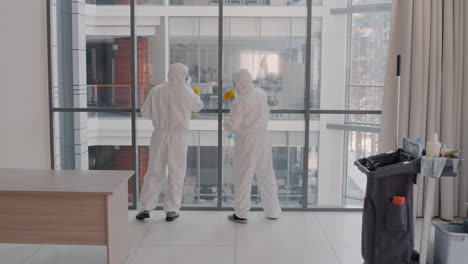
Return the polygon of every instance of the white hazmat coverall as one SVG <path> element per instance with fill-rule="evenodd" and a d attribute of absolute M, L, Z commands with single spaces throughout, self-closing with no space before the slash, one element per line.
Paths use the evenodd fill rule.
<path fill-rule="evenodd" d="M 236 216 L 242 218 L 246 218 L 250 209 L 252 181 L 255 173 L 259 185 L 265 216 L 269 218 L 277 218 L 281 211 L 279 204 L 277 193 L 277 186 L 272 161 L 272 149 L 271 142 L 268 130 L 269 108 L 266 95 L 262 89 L 254 88 L 250 73 L 246 71 L 242 71 L 233 74 L 232 77 L 235 87 L 237 98 L 233 100 L 230 113 L 225 119 L 224 124 L 225 129 L 233 132 L 235 136 L 234 155 L 234 183 L 235 181 L 234 207 Z"/>
<path fill-rule="evenodd" d="M 183 185 L 186 172 L 187 160 L 186 162 L 187 149 L 186 136 L 188 131 L 191 112 L 199 112 L 203 107 L 203 103 L 198 95 L 195 94 L 192 89 L 185 86 L 186 81 L 189 76 L 188 66 L 178 63 L 170 65 L 168 76 L 168 82 L 158 86 L 151 90 L 142 108 L 142 115 L 151 119 L 154 127 L 150 145 L 150 152 L 148 168 L 145 176 L 140 198 L 140 211 L 146 210 L 150 211 L 155 208 L 160 192 L 163 179 L 166 175 L 166 165 L 168 169 L 167 182 L 167 192 L 165 199 L 164 211 L 178 213 L 180 209 L 183 191 Z"/>

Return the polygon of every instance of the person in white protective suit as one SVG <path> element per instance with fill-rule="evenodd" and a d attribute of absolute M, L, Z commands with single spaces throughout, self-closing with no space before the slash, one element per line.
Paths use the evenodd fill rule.
<path fill-rule="evenodd" d="M 235 213 L 229 216 L 229 220 L 239 223 L 247 223 L 247 215 L 250 209 L 251 193 L 251 187 L 254 175 L 257 177 L 264 209 L 265 216 L 269 219 L 274 219 L 278 218 L 281 211 L 277 194 L 277 186 L 272 161 L 272 148 L 268 128 L 268 122 L 270 114 L 267 102 L 267 97 L 263 90 L 254 87 L 250 73 L 247 71 L 243 70 L 233 74 L 232 77 L 237 98 L 233 100 L 230 113 L 224 120 L 224 128 L 229 131 L 234 133 L 235 137 L 234 152 L 234 205 Z"/>
<path fill-rule="evenodd" d="M 169 66 L 167 82 L 152 89 L 147 98 L 141 110 L 143 117 L 147 117 L 151 119 L 154 127 L 150 145 L 150 152 L 148 168 L 145 176 L 140 198 L 140 211 L 135 218 L 142 220 L 150 217 L 150 212 L 155 208 L 160 192 L 163 180 L 166 175 L 166 165 L 168 169 L 167 182 L 167 192 L 165 198 L 164 210 L 166 214 L 166 221 L 172 221 L 179 217 L 179 213 L 183 191 L 183 185 L 186 172 L 186 161 L 187 149 L 186 136 L 188 131 L 191 112 L 199 112 L 203 107 L 203 103 L 198 95 L 190 88 L 186 84 L 190 78 L 188 67 L 180 63 L 176 63 Z"/>

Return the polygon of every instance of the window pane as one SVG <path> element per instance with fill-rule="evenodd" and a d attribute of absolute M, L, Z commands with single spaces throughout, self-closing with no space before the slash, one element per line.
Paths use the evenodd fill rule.
<path fill-rule="evenodd" d="M 354 161 L 363 157 L 377 154 L 380 126 L 380 115 L 328 115 L 322 114 L 318 120 L 311 120 L 310 127 L 309 174 L 309 207 L 362 207 L 362 200 L 364 196 L 366 183 L 366 176 L 359 171 L 354 165 Z"/>
<path fill-rule="evenodd" d="M 328 14 L 326 10 L 322 10 L 322 19 L 316 19 L 312 20 L 311 82 L 311 109 L 336 109 L 341 110 L 345 109 L 356 110 L 370 109 L 375 110 L 381 109 L 381 101 L 385 76 L 388 44 L 391 15 L 391 11 L 381 12 L 369 12 L 338 15 Z M 343 0 L 342 6 L 335 6 L 339 9 L 348 7 Z"/>
<path fill-rule="evenodd" d="M 390 3 L 393 1 L 391 0 L 353 0 L 352 3 L 354 5 L 358 5 L 375 4 Z"/>
<path fill-rule="evenodd" d="M 224 3 L 225 6 L 247 6 L 245 5 L 252 6 L 305 6 L 308 1 L 302 0 L 225 0 Z M 182 5 L 193 6 L 214 5 L 218 5 L 218 0 L 169 0 L 170 5 Z M 321 6 L 323 0 L 312 0 L 313 6 Z"/>
<path fill-rule="evenodd" d="M 187 169 L 184 184 L 182 206 L 195 207 L 213 207 L 217 206 L 218 165 L 217 162 L 218 153 L 217 142 L 217 130 L 216 121 L 209 121 L 191 120 L 191 128 L 187 137 L 188 146 L 187 157 Z M 140 150 L 139 164 L 140 172 L 139 179 L 140 193 L 144 182 L 144 177 L 148 168 L 151 135 L 153 130 L 149 120 L 140 117 L 138 124 L 139 131 L 138 142 Z M 158 205 L 162 205 L 167 191 L 166 181 L 164 180 L 161 191 Z M 197 130 L 194 128 L 201 125 L 210 130 Z"/>
<path fill-rule="evenodd" d="M 354 129 L 346 132 L 347 140 L 347 150 L 345 153 L 348 165 L 346 169 L 346 201 L 346 205 L 351 206 L 362 206 L 364 197 L 367 180 L 366 175 L 359 171 L 354 164 L 354 161 L 361 158 L 378 154 L 378 146 L 380 126 L 380 115 L 351 115 L 346 123 Z M 359 129 L 361 131 L 355 131 Z"/>
<path fill-rule="evenodd" d="M 382 109 L 382 103 L 383 89 L 385 78 L 388 42 L 390 25 L 390 12 L 379 12 L 377 13 L 353 14 L 352 36 L 351 41 L 352 45 L 351 56 L 350 84 L 349 88 L 350 94 L 349 109 Z"/>
<path fill-rule="evenodd" d="M 65 112 L 59 113 L 54 113 L 55 159 L 56 169 L 87 170 L 133 170 L 131 138 L 131 122 L 129 113 L 114 114 L 108 113 L 71 113 Z M 129 181 L 129 205 L 132 205 L 135 195 L 135 180 L 133 176 Z"/>
<path fill-rule="evenodd" d="M 360 96 L 371 97 L 377 100 L 373 106 L 377 109 L 381 109 L 381 100 L 377 99 L 382 97 L 385 75 L 388 43 L 390 24 L 390 12 L 379 12 L 377 13 L 354 14 L 353 16 L 351 62 L 351 73 L 350 88 L 355 88 L 359 87 Z M 356 107 L 351 104 L 351 108 Z"/>
<path fill-rule="evenodd" d="M 309 133 L 309 141 L 308 164 L 308 184 L 307 188 L 308 196 L 308 207 L 313 207 L 318 206 L 318 202 L 319 180 L 318 176 L 319 170 L 319 139 L 320 131 L 315 131 L 311 130 Z"/>
<path fill-rule="evenodd" d="M 96 107 L 130 107 L 130 9 L 127 1 L 98 1 L 99 7 L 92 2 L 65 0 L 56 2 L 56 6 L 52 5 L 51 13 L 52 45 L 52 64 L 54 107 L 73 107 L 77 108 Z M 108 15 L 112 15 L 112 19 L 107 19 Z"/>
<path fill-rule="evenodd" d="M 191 86 L 200 88 L 200 95 L 205 105 L 205 109 L 218 109 L 217 93 L 218 89 L 217 77 L 218 58 L 217 54 L 218 46 L 218 17 L 180 17 L 158 16 L 153 15 L 152 11 L 158 11 L 145 6 L 137 6 L 137 25 L 142 28 L 138 33 L 142 42 L 139 46 L 138 66 L 139 80 L 139 106 L 143 103 L 148 93 L 154 86 L 165 82 L 169 64 L 182 63 L 188 66 L 192 81 Z M 182 206 L 187 207 L 217 207 L 218 198 L 218 113 L 192 113 L 187 140 L 188 145 L 187 156 L 187 167 L 184 184 Z M 153 130 L 152 122 L 145 118 L 139 118 L 137 124 L 137 145 L 148 154 L 140 157 L 140 176 L 139 180 L 140 190 L 144 183 L 144 177 L 148 165 L 150 140 Z M 163 202 L 166 191 L 166 185 L 164 182 L 159 202 Z M 148 25 L 144 23 L 151 23 L 151 30 L 145 31 Z"/>
<path fill-rule="evenodd" d="M 199 6 L 214 5 L 218 5 L 218 0 L 169 0 L 170 5 L 180 5 L 195 6 Z"/>
<path fill-rule="evenodd" d="M 303 177 L 304 129 L 304 124 L 303 115 L 296 114 L 296 117 L 289 120 L 273 120 L 269 121 L 269 129 L 272 142 L 272 149 L 273 167 L 278 187 L 278 196 L 282 207 L 301 207 L 303 202 Z M 230 137 L 228 133 L 224 130 L 223 135 L 223 206 L 231 206 L 234 198 L 234 183 L 233 174 L 234 170 L 233 166 L 234 156 L 234 138 Z M 251 194 L 252 207 L 262 207 L 261 191 L 258 185 L 258 181 L 254 178 Z"/>
<path fill-rule="evenodd" d="M 128 5 L 130 4 L 130 0 L 86 0 L 87 5 L 88 4 L 101 5 L 114 5 L 112 4 L 119 5 Z M 139 5 L 162 5 L 164 2 L 164 0 L 136 0 L 136 3 Z"/>
<path fill-rule="evenodd" d="M 311 70 L 310 79 L 311 83 L 310 90 L 311 88 L 310 99 L 310 109 L 320 109 L 320 93 L 321 89 L 322 59 L 322 18 L 312 18 L 311 53 Z"/>
<path fill-rule="evenodd" d="M 223 20 L 227 28 L 224 38 L 224 77 L 223 87 L 225 91 L 233 89 L 231 77 L 232 73 L 241 69 L 250 70 L 256 86 L 264 90 L 268 96 L 268 103 L 272 109 L 303 109 L 304 105 L 305 74 L 306 18 L 297 18 L 227 17 Z"/>

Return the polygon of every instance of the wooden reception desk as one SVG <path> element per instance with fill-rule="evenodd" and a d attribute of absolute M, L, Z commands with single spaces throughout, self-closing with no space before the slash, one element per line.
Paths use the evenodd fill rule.
<path fill-rule="evenodd" d="M 0 169 L 0 243 L 41 244 L 92 245 L 106 245 L 108 264 L 125 264 L 128 254 L 128 180 L 133 175 L 133 171 L 90 171 L 48 170 Z"/>

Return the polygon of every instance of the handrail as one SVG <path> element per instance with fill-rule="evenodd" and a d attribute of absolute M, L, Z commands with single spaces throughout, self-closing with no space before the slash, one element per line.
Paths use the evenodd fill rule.
<path fill-rule="evenodd" d="M 131 85 L 129 84 L 88 84 L 85 86 L 90 87 L 118 87 L 127 88 L 131 88 Z M 146 84 L 144 85 L 139 85 L 138 88 L 151 88 L 155 86 L 156 85 Z"/>
<path fill-rule="evenodd" d="M 132 108 L 124 107 L 97 107 L 79 108 L 65 107 L 63 108 L 52 108 L 51 110 L 54 112 L 130 112 Z M 330 114 L 357 114 L 362 115 L 366 114 L 381 115 L 383 111 L 379 110 L 325 110 L 316 110 L 312 109 L 309 111 L 313 114 L 323 114 L 321 115 Z M 294 109 L 270 109 L 271 114 L 277 113 L 278 114 L 304 114 L 306 110 Z M 199 113 L 218 113 L 218 109 L 214 109 L 204 108 Z M 229 113 L 231 109 L 222 109 L 221 112 L 224 113 Z M 141 108 L 137 108 L 136 111 L 141 113 Z"/>

